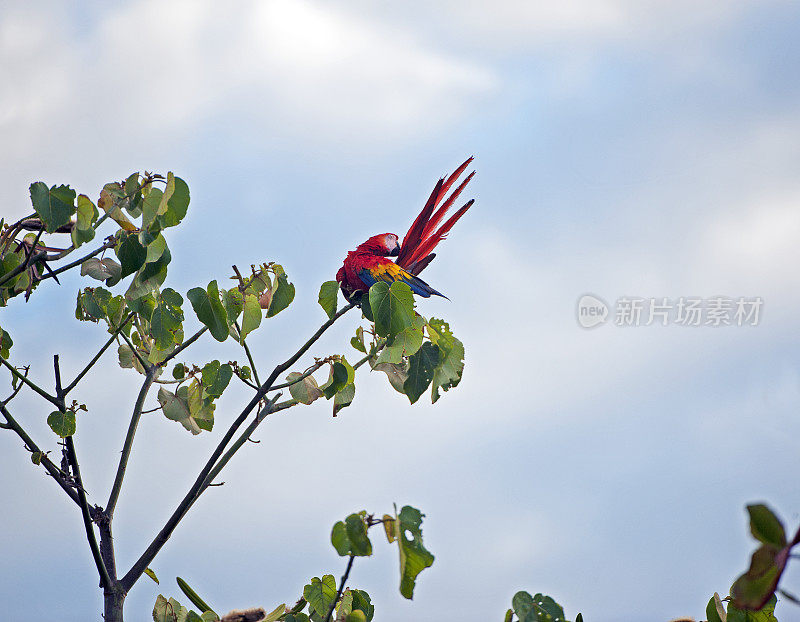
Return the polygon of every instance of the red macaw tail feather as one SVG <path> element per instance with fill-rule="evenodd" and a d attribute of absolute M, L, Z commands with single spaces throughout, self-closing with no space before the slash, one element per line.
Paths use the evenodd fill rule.
<path fill-rule="evenodd" d="M 440 179 L 437 183 L 423 209 L 415 220 L 406 234 L 401 245 L 401 249 L 397 261 L 398 265 L 405 266 L 404 262 L 409 258 L 414 249 L 423 241 L 422 233 L 427 222 L 439 201 L 439 198 L 442 193 L 442 188 L 444 183 L 444 179 Z"/>
<path fill-rule="evenodd" d="M 475 172 L 471 172 L 468 176 L 434 214 L 434 211 L 452 186 L 472 161 L 474 157 L 470 157 L 448 177 L 439 180 L 420 214 L 415 220 L 403 240 L 398 258 L 396 263 L 414 273 L 421 271 L 433 258 L 430 252 L 445 236 L 450 229 L 472 203 L 472 201 L 460 210 L 438 230 L 432 236 L 431 233 L 443 218 L 456 199 L 473 176 Z"/>
<path fill-rule="evenodd" d="M 426 259 L 433 249 L 444 239 L 455 224 L 474 203 L 474 199 L 471 199 L 445 222 L 437 231 L 425 239 L 414 252 L 412 256 L 409 260 L 412 264 L 424 258 Z M 427 265 L 428 261 L 422 267 Z"/>
<path fill-rule="evenodd" d="M 438 225 L 449 209 L 475 174 L 474 170 L 466 178 L 448 198 L 436 212 L 432 216 L 428 221 L 422 233 L 422 239 L 425 240 Z M 443 189 L 442 196 L 446 193 Z"/>

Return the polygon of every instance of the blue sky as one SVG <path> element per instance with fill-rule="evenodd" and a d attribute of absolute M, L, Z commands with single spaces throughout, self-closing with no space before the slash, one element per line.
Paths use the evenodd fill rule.
<path fill-rule="evenodd" d="M 437 562 L 422 575 L 412 604 L 397 593 L 397 561 L 387 545 L 355 567 L 351 583 L 372 593 L 381 620 L 499 619 L 517 589 L 545 592 L 593 622 L 664 620 L 683 614 L 702 619 L 706 601 L 745 568 L 750 550 L 743 504 L 766 499 L 793 525 L 800 519 L 800 496 L 794 483 L 800 378 L 796 324 L 800 181 L 799 6 L 790 2 L 571 1 L 554 5 L 518 1 L 407 3 L 238 2 L 233 4 L 141 0 L 108 4 L 6 3 L 0 11 L 0 204 L 7 219 L 26 214 L 30 182 L 68 183 L 95 198 L 103 183 L 137 170 L 174 171 L 189 183 L 193 197 L 186 223 L 172 234 L 169 284 L 181 290 L 227 277 L 231 263 L 282 262 L 297 287 L 296 302 L 252 339 L 261 368 L 284 359 L 324 318 L 315 301 L 320 282 L 332 278 L 347 251 L 376 232 L 404 233 L 438 177 L 475 154 L 474 207 L 451 234 L 425 278 L 452 299 L 421 301 L 422 314 L 446 317 L 467 348 L 464 382 L 436 404 L 409 405 L 376 374 L 361 374 L 355 404 L 333 420 L 325 404 L 290 410 L 261 426 L 261 444 L 245 447 L 223 477 L 227 484 L 204 495 L 152 565 L 163 583 L 139 582 L 127 599 L 128 618 L 145 619 L 158 591 L 177 596 L 173 577 L 184 576 L 219 609 L 292 601 L 310 576 L 343 571 L 328 539 L 331 524 L 357 508 L 384 512 L 394 502 L 419 506 L 427 515 L 423 531 Z M 0 487 L 7 504 L 0 533 L 0 599 L 10 620 L 58 614 L 65 620 L 99 619 L 101 598 L 79 517 L 54 484 L 32 468 L 17 439 L 0 433 Z M 115 523 L 119 564 L 130 564 L 161 525 L 246 394 L 232 392 L 218 408 L 216 432 L 195 438 L 156 413 L 143 421 Z M 15 338 L 15 362 L 32 362 L 35 376 L 48 383 L 52 351 L 76 367 L 104 340 L 100 330 L 71 321 L 75 290 L 87 284 L 76 275 L 41 289 L 28 305 L 16 298 L 0 317 Z M 578 327 L 575 301 L 589 291 L 612 303 L 619 297 L 762 296 L 763 318 L 757 327 Z M 79 397 L 88 405 L 76 438 L 88 490 L 103 503 L 138 385 L 130 371 L 108 366 Z M 36 439 L 49 439 L 45 404 L 20 396 L 14 408 Z M 348 353 L 353 316 L 325 337 L 315 354 Z M 240 356 L 230 344 L 205 343 L 194 354 L 197 360 Z M 779 619 L 800 618 L 797 607 L 779 604 Z M 800 573 L 790 569 L 785 584 L 797 586 Z M 344 442 L 362 449 L 343 456 Z M 61 317 L 70 331 L 53 333 Z"/>

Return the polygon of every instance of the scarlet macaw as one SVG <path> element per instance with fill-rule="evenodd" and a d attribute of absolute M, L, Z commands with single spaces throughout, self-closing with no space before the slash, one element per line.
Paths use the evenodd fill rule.
<path fill-rule="evenodd" d="M 435 229 L 474 174 L 473 170 L 446 200 L 438 207 L 453 184 L 472 161 L 471 157 L 446 179 L 439 180 L 423 209 L 406 234 L 401 245 L 396 234 L 386 233 L 373 236 L 348 253 L 336 277 L 346 298 L 350 301 L 355 301 L 374 284 L 379 281 L 391 282 L 398 281 L 407 283 L 414 293 L 426 298 L 432 295 L 444 296 L 417 276 L 436 257 L 432 251 L 473 203 L 474 199 L 470 200 L 437 229 Z M 397 256 L 396 262 L 391 261 L 387 256 Z"/>

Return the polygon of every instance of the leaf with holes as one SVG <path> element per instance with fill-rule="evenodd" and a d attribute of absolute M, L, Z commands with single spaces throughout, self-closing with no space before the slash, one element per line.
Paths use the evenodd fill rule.
<path fill-rule="evenodd" d="M 400 568 L 401 572 L 400 591 L 405 598 L 412 599 L 417 577 L 421 571 L 433 564 L 434 556 L 423 546 L 421 524 L 424 515 L 417 509 L 410 506 L 403 506 L 394 523 L 400 558 Z"/>
<path fill-rule="evenodd" d="M 74 411 L 68 409 L 63 412 L 59 411 L 52 412 L 48 417 L 47 422 L 51 429 L 61 438 L 65 438 L 74 434 L 76 430 L 76 417 Z"/>

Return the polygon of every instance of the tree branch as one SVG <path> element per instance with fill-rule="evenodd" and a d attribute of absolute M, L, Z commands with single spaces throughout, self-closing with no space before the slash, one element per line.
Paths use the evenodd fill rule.
<path fill-rule="evenodd" d="M 109 521 L 113 518 L 114 511 L 118 500 L 124 478 L 133 442 L 141 415 L 145 399 L 153 383 L 155 372 L 155 368 L 149 368 L 146 373 L 144 381 L 137 397 L 122 451 L 115 478 L 106 507 L 105 513 Z"/>
<path fill-rule="evenodd" d="M 11 271 L 0 279 L 0 286 L 1 286 L 26 270 L 31 266 L 44 259 L 47 254 L 45 250 L 38 253 L 34 254 L 33 249 L 28 253 L 25 261 L 24 261 Z"/>
<path fill-rule="evenodd" d="M 63 473 L 46 455 L 12 416 L 8 410 L 5 403 L 0 403 L 0 410 L 6 419 L 10 428 L 21 438 L 29 451 L 41 454 L 41 463 L 47 471 L 64 491 L 76 504 L 80 506 L 80 501 L 77 493 L 74 488 L 70 486 Z"/>
<path fill-rule="evenodd" d="M 96 538 L 83 486 L 78 463 L 74 447 L 72 436 L 68 436 L 65 440 L 67 449 L 67 454 L 72 467 L 73 475 L 77 488 L 77 492 L 80 503 L 81 511 L 89 545 L 100 577 L 101 585 L 104 589 L 109 589 L 113 586 L 102 558 Z"/>
<path fill-rule="evenodd" d="M 76 260 L 58 268 L 41 277 L 38 281 L 42 281 L 48 278 L 57 276 L 57 275 L 81 264 L 88 259 L 100 254 L 106 250 L 115 246 L 116 242 L 115 238 L 109 238 L 102 246 L 88 254 Z"/>
<path fill-rule="evenodd" d="M 78 495 L 83 520 L 89 544 L 100 578 L 101 587 L 108 590 L 113 586 L 99 549 L 88 505 L 72 436 L 65 437 L 65 443 L 67 454 L 67 458 L 70 464 Z M 60 404 L 60 410 L 64 413 L 64 392 L 62 387 L 58 353 L 54 357 L 54 366 L 56 390 L 56 394 Z"/>
<path fill-rule="evenodd" d="M 23 382 L 42 397 L 58 408 L 61 406 L 61 402 L 54 396 L 45 391 L 31 381 L 26 376 L 22 374 L 4 358 L 0 357 L 0 363 L 7 367 L 13 375 Z"/>
<path fill-rule="evenodd" d="M 129 347 L 136 358 L 142 366 L 145 372 L 155 367 L 144 360 L 138 352 L 137 349 L 124 332 L 120 332 L 119 335 L 123 337 L 123 339 Z"/>
<path fill-rule="evenodd" d="M 345 307 L 321 326 L 307 342 L 285 362 L 276 366 L 273 371 L 255 395 L 237 418 L 231 425 L 225 435 L 212 453 L 192 486 L 164 526 L 145 551 L 121 580 L 124 589 L 128 592 L 169 538 L 177 525 L 197 499 L 209 474 L 212 470 L 236 432 L 271 387 L 278 375 L 295 363 L 321 336 L 340 317 L 357 305 L 351 303 Z"/>
<path fill-rule="evenodd" d="M 240 342 L 245 352 L 251 367 L 256 386 L 260 386 L 261 385 L 253 357 L 252 356 L 249 348 L 246 343 L 245 339 L 241 335 L 241 329 L 237 321 L 234 322 L 240 338 Z"/>
<path fill-rule="evenodd" d="M 342 595 L 344 587 L 346 583 L 353 564 L 355 555 L 351 554 L 344 574 L 341 579 L 336 597 L 333 602 L 330 609 L 326 615 L 325 622 L 329 622 L 331 618 L 333 612 Z"/>
<path fill-rule="evenodd" d="M 155 367 L 163 367 L 174 357 L 193 343 L 204 333 L 209 329 L 205 326 L 199 330 L 188 339 L 181 344 L 159 363 Z"/>
<path fill-rule="evenodd" d="M 77 376 L 64 390 L 65 397 L 69 392 L 73 390 L 78 383 L 83 377 L 94 365 L 98 361 L 102 355 L 115 340 L 119 333 L 135 314 L 134 312 L 131 312 L 114 331 L 111 336 L 98 352 Z"/>

